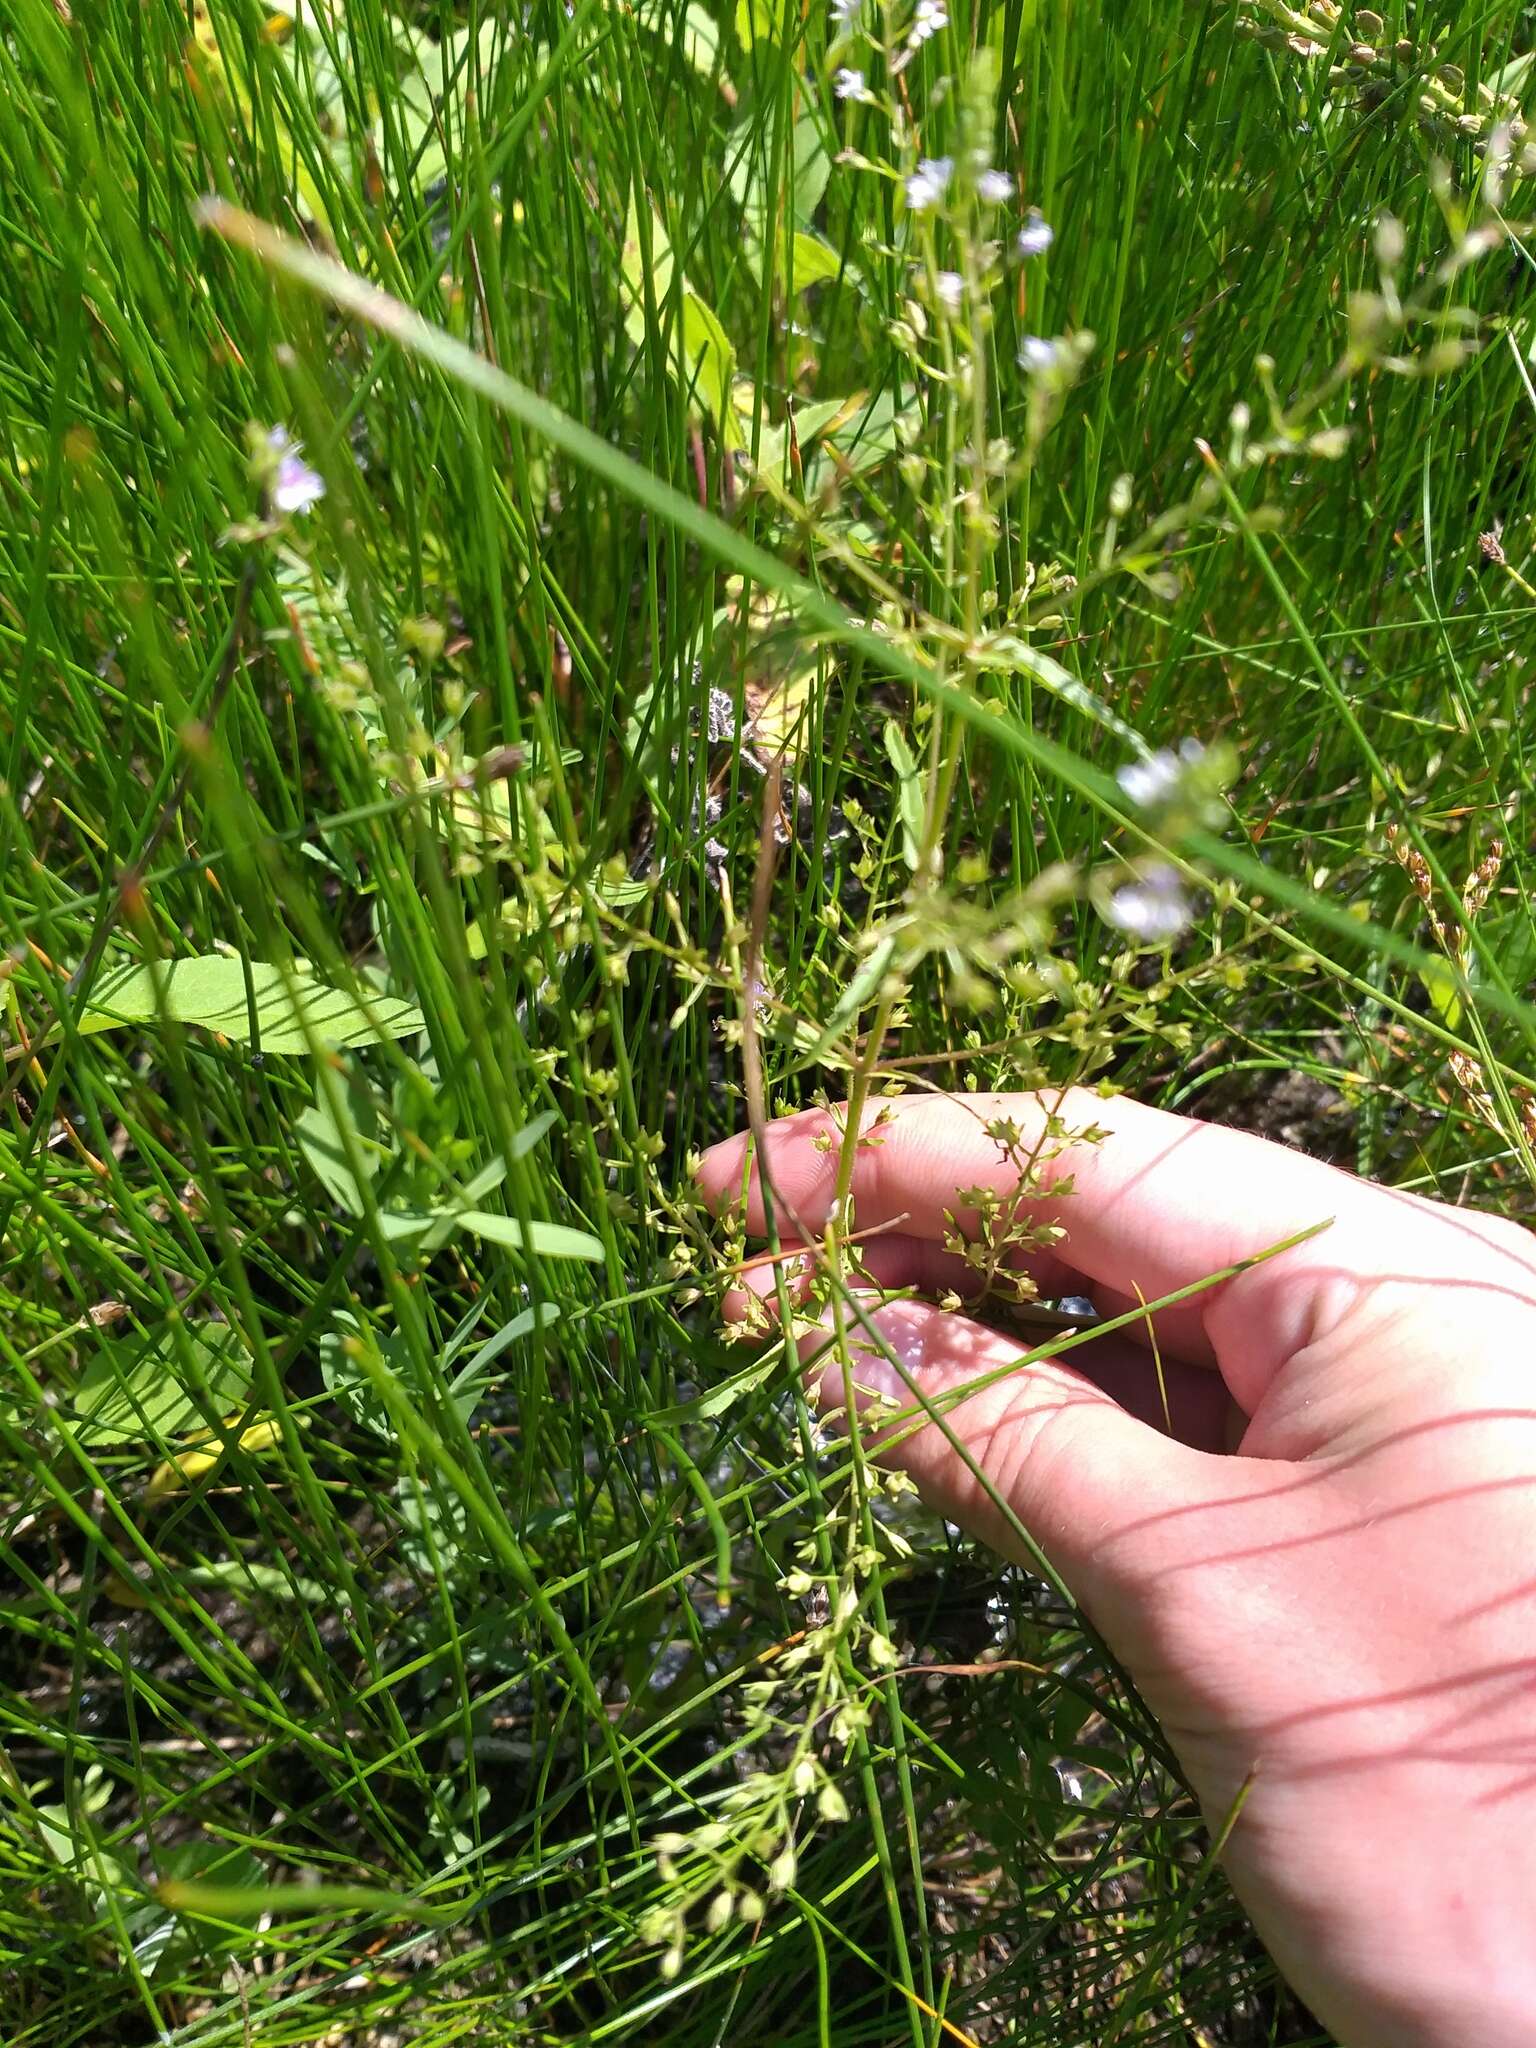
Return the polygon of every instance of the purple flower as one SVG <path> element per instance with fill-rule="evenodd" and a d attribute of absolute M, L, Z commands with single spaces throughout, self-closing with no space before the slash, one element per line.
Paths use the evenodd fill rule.
<path fill-rule="evenodd" d="M 326 494 L 324 480 L 304 461 L 301 444 L 294 442 L 282 426 L 272 427 L 267 436 L 267 444 L 276 459 L 271 474 L 268 492 L 272 511 L 289 517 L 307 512 Z"/>

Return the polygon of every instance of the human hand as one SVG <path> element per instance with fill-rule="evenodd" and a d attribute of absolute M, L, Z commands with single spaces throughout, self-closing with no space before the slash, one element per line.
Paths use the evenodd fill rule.
<path fill-rule="evenodd" d="M 942 1242 L 961 1188 L 1014 1194 L 1019 1172 L 983 1125 L 1008 1116 L 1038 1145 L 1047 1110 L 1108 1135 L 1043 1166 L 1045 1184 L 1070 1172 L 1075 1192 L 1029 1199 L 1029 1216 L 1063 1224 L 1065 1240 L 1027 1260 L 1043 1295 L 1086 1294 L 1111 1318 L 1183 1289 L 1327 1222 L 1322 1232 L 1154 1316 L 1171 1432 L 1144 1323 L 1012 1373 L 944 1410 L 950 1428 L 1072 1590 L 1156 1711 L 1214 1827 L 1255 1774 L 1223 1858 L 1238 1892 L 1288 1980 L 1350 2048 L 1513 2048 L 1536 2040 L 1536 1240 L 1514 1225 L 1378 1187 L 1260 1139 L 1086 1092 L 1059 1096 L 934 1096 L 878 1104 L 890 1119 L 857 1149 L 851 1192 L 864 1269 L 880 1288 L 963 1293 L 975 1276 Z M 910 1410 L 1016 1360 L 1032 1343 L 915 1298 L 883 1304 L 863 1302 L 849 1342 L 857 1386 Z M 1012 1526 L 932 1421 L 903 1431 L 887 1454 L 912 1474 L 928 1503 L 1007 1555 L 1029 1562 Z M 783 1118 L 768 1130 L 770 1191 L 810 1234 L 824 1229 L 835 1194 L 842 1131 L 819 1110 Z M 699 1175 L 716 1208 L 741 1196 L 750 1150 L 744 1135 L 712 1148 Z M 824 1406 L 844 1406 L 844 1371 L 834 1360 L 817 1375 Z M 764 1232 L 762 1189 L 752 1169 L 746 1227 Z M 826 1358 L 828 1334 L 802 1339 L 804 1355 Z"/>

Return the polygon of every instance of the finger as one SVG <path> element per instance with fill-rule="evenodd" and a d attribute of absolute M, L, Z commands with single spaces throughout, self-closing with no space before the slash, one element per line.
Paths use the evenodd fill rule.
<path fill-rule="evenodd" d="M 1246 1419 L 1236 1409 L 1222 1379 L 1205 1365 L 1150 1354 L 1141 1333 L 1120 1332 L 1072 1346 L 1070 1364 L 1130 1414 L 1212 1453 L 1227 1450 Z M 961 1258 L 930 1242 L 893 1233 L 871 1241 L 863 1249 L 859 1276 L 884 1292 L 912 1288 L 932 1296 L 960 1290 L 976 1277 Z M 777 1281 L 782 1271 L 791 1305 L 800 1307 L 814 1285 L 815 1257 L 793 1240 L 744 1269 L 740 1285 L 727 1293 L 721 1306 L 728 1322 L 752 1321 L 763 1331 L 777 1319 Z M 1000 1303 L 990 1324 L 1018 1354 L 1046 1340 L 1026 1326 L 1009 1326 L 1006 1305 Z M 983 1319 L 988 1311 L 972 1309 L 974 1321 Z"/>
<path fill-rule="evenodd" d="M 1018 1165 L 987 1125 L 1003 1117 L 1019 1126 L 1025 1156 L 1036 1155 L 1040 1196 L 1027 1204 L 1030 1220 L 1059 1225 L 1068 1233 L 1061 1254 L 1092 1283 L 1124 1305 L 1176 1292 L 1318 1224 L 1332 1224 L 1324 1235 L 1158 1316 L 1157 1329 L 1173 1352 L 1190 1357 L 1213 1343 L 1242 1406 L 1251 1412 L 1276 1366 L 1315 1334 L 1342 1272 L 1380 1267 L 1381 1203 L 1395 1199 L 1331 1167 L 1247 1134 L 1191 1121 L 1126 1100 L 1075 1090 L 1047 1098 L 1025 1095 L 912 1097 L 873 1105 L 851 1174 L 855 1221 L 867 1229 L 897 1218 L 907 1234 L 942 1240 L 962 1189 L 983 1185 L 1007 1196 L 1018 1187 Z M 815 1110 L 783 1119 L 770 1128 L 771 1182 L 808 1229 L 822 1227 L 835 1197 L 842 1136 L 837 1116 Z M 699 1177 L 709 1200 L 727 1203 L 746 1186 L 748 1228 L 763 1227 L 761 1176 L 748 1172 L 748 1143 L 739 1136 L 706 1154 Z M 1417 1255 L 1433 1208 L 1404 1200 L 1387 1227 Z M 1103 1136 L 1065 1145 L 1064 1133 L 1089 1127 Z M 1072 1192 L 1054 1191 L 1070 1175 Z"/>
<path fill-rule="evenodd" d="M 960 1316 L 914 1302 L 867 1307 L 867 1325 L 850 1329 L 848 1347 L 857 1407 L 867 1411 L 872 1396 L 910 1411 L 923 1402 L 941 1405 L 948 1428 L 985 1479 L 980 1481 L 935 1421 L 894 1423 L 873 1440 L 883 1459 L 908 1471 L 928 1504 L 1004 1554 L 1030 1562 L 1013 1519 L 1037 1542 L 1077 1596 L 1103 1615 L 1157 1564 L 1150 1550 L 1114 1540 L 1130 1519 L 1144 1527 L 1241 1483 L 1242 1462 L 1208 1456 L 1134 1417 L 1065 1361 L 1042 1359 L 949 1404 L 945 1399 L 1020 1357 L 1017 1342 Z M 847 1394 L 842 1359 L 835 1354 L 829 1316 L 827 1327 L 802 1339 L 801 1350 L 816 1377 L 818 1398 L 824 1408 L 844 1408 Z"/>
<path fill-rule="evenodd" d="M 982 1290 L 983 1278 L 960 1254 L 950 1252 L 934 1240 L 889 1230 L 849 1248 L 850 1271 L 882 1290 L 911 1289 L 934 1298 L 954 1293 L 969 1307 Z M 723 1306 L 727 1320 L 740 1320 L 748 1311 L 748 1294 L 772 1303 L 782 1270 L 793 1303 L 806 1300 L 815 1274 L 816 1256 L 795 1238 L 784 1238 L 777 1253 L 764 1253 L 748 1261 L 740 1272 L 739 1285 L 726 1293 Z M 1008 1261 L 1010 1271 L 1027 1271 L 1040 1297 L 1050 1300 L 1072 1292 L 1080 1277 L 1051 1251 Z"/>

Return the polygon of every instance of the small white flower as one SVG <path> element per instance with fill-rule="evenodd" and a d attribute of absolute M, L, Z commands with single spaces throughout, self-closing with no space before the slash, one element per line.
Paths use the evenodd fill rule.
<path fill-rule="evenodd" d="M 944 309 L 951 313 L 958 312 L 962 303 L 964 291 L 964 280 L 960 273 L 952 271 L 942 271 L 937 274 L 935 281 L 937 298 Z"/>
<path fill-rule="evenodd" d="M 271 507 L 277 514 L 290 515 L 306 513 L 325 493 L 324 480 L 304 462 L 301 445 L 292 441 L 285 428 L 278 426 L 268 431 L 267 442 L 276 459 L 269 491 Z"/>
<path fill-rule="evenodd" d="M 1168 864 L 1156 864 L 1137 877 L 1117 886 L 1104 908 L 1107 921 L 1117 929 L 1146 943 L 1163 943 L 1177 936 L 1190 923 L 1193 910 L 1178 873 Z"/>
<path fill-rule="evenodd" d="M 953 159 L 945 157 L 938 159 L 924 159 L 920 161 L 916 172 L 907 179 L 906 190 L 907 206 L 914 211 L 923 211 L 935 205 L 943 196 L 953 172 Z"/>
<path fill-rule="evenodd" d="M 989 168 L 981 170 L 976 179 L 977 196 L 985 203 L 991 205 L 1003 205 L 1009 200 L 1013 192 L 1013 182 L 1007 172 Z"/>
<path fill-rule="evenodd" d="M 1017 246 L 1020 257 L 1027 259 L 1043 254 L 1049 249 L 1054 239 L 1054 230 L 1036 207 L 1028 210 L 1025 224 L 1017 237 Z"/>
<path fill-rule="evenodd" d="M 916 11 L 907 38 L 908 48 L 915 49 L 949 25 L 949 16 L 942 0 L 918 0 Z"/>
<path fill-rule="evenodd" d="M 1146 810 L 1162 806 L 1176 795 L 1188 769 L 1198 763 L 1204 752 L 1202 742 L 1188 737 L 1175 749 L 1162 749 L 1143 760 L 1126 764 L 1117 771 L 1116 779 L 1123 793 L 1139 808 Z"/>
<path fill-rule="evenodd" d="M 1021 367 L 1031 374 L 1044 373 L 1056 367 L 1060 358 L 1060 348 L 1058 342 L 1033 335 L 1025 335 L 1018 352 L 1018 361 Z"/>
<path fill-rule="evenodd" d="M 866 103 L 872 96 L 868 89 L 863 71 L 843 66 L 836 74 L 834 80 L 835 95 L 840 99 Z"/>
<path fill-rule="evenodd" d="M 861 12 L 862 0 L 831 0 L 830 11 L 835 30 L 838 34 L 850 32 L 856 24 Z"/>

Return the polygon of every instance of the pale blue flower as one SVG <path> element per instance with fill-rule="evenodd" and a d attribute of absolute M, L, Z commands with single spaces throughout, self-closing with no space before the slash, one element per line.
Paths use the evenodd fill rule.
<path fill-rule="evenodd" d="M 916 11 L 907 37 L 908 47 L 915 49 L 949 25 L 949 16 L 942 0 L 918 0 Z"/>
<path fill-rule="evenodd" d="M 1045 253 L 1050 247 L 1054 239 L 1054 231 L 1037 208 L 1031 207 L 1026 217 L 1026 221 L 1017 238 L 1018 253 L 1023 258 L 1028 259 Z"/>
<path fill-rule="evenodd" d="M 1161 807 L 1178 795 L 1188 770 L 1202 759 L 1205 750 L 1198 739 L 1188 738 L 1179 743 L 1178 749 L 1164 748 L 1142 760 L 1126 764 L 1117 771 L 1116 779 L 1122 792 L 1142 811 Z"/>
<path fill-rule="evenodd" d="M 1109 924 L 1143 943 L 1161 944 L 1177 936 L 1190 922 L 1193 910 L 1178 873 L 1169 865 L 1160 863 L 1147 868 L 1140 875 L 1119 885 L 1111 894 L 1103 910 Z"/>
<path fill-rule="evenodd" d="M 914 211 L 922 211 L 931 208 L 944 196 L 953 172 L 953 159 L 945 158 L 920 160 L 916 172 L 908 178 L 906 186 L 907 206 Z"/>

